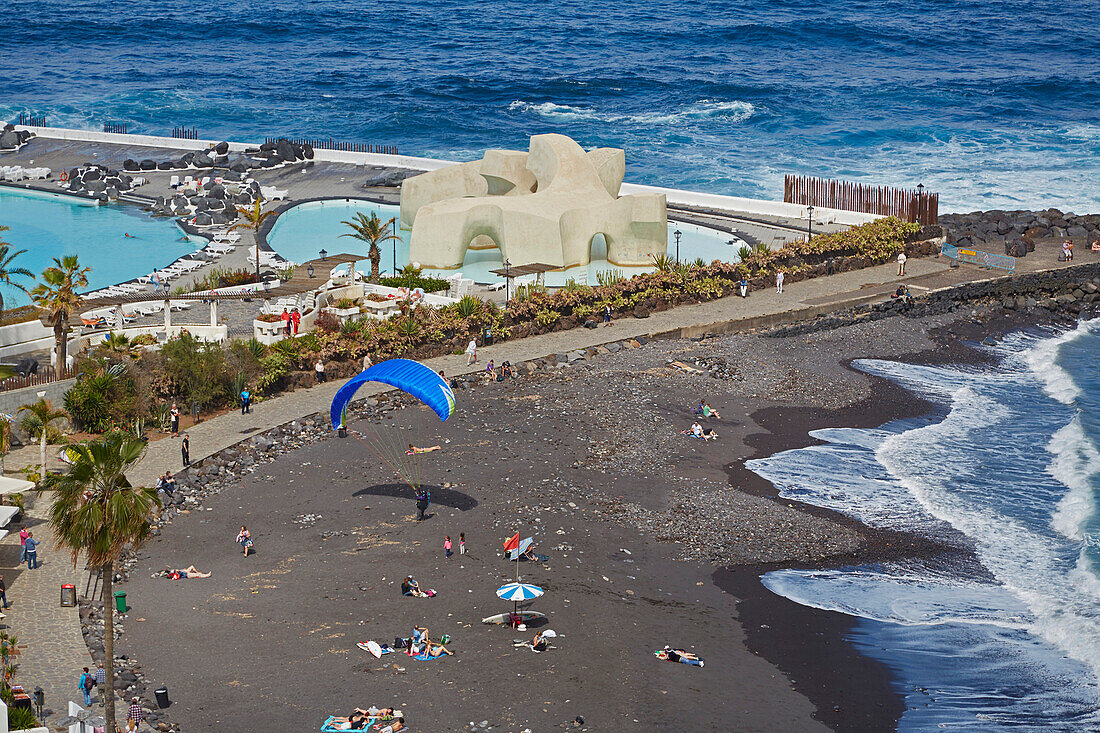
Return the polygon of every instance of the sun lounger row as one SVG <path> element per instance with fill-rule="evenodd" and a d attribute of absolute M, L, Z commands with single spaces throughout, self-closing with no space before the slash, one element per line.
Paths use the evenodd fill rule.
<path fill-rule="evenodd" d="M 2 166 L 0 169 L 0 176 L 3 180 L 11 182 L 16 182 L 24 180 L 43 180 L 49 177 L 52 169 L 43 167 L 31 168 L 25 168 L 21 166 Z"/>

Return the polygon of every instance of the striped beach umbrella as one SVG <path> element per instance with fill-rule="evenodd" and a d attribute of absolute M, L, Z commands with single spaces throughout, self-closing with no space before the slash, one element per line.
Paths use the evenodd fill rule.
<path fill-rule="evenodd" d="M 534 585 L 516 582 L 512 582 L 504 585 L 497 589 L 496 595 L 504 600 L 516 602 L 516 603 L 535 599 L 545 594 L 543 589 Z"/>

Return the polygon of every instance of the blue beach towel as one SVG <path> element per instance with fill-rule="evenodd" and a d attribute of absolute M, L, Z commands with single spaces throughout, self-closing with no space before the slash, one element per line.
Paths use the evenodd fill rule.
<path fill-rule="evenodd" d="M 434 657 L 428 656 L 427 654 L 423 653 L 414 656 L 413 658 L 422 661 L 432 661 L 446 657 L 447 655 L 441 655 Z"/>
<path fill-rule="evenodd" d="M 334 722 L 338 716 L 330 716 L 323 724 L 321 728 L 322 733 L 346 733 L 346 729 L 334 727 Z M 368 731 L 375 725 L 379 723 L 388 722 L 392 721 L 392 718 L 370 718 L 367 726 L 359 730 Z"/>

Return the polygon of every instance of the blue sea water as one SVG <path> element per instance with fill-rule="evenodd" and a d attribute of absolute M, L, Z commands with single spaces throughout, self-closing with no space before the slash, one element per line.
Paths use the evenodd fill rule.
<path fill-rule="evenodd" d="M 861 370 L 891 379 L 942 406 L 940 415 L 893 422 L 875 429 L 827 429 L 811 433 L 822 443 L 747 463 L 751 469 L 775 484 L 782 496 L 841 511 L 872 525 L 916 532 L 972 549 L 981 565 L 924 560 L 816 571 L 781 570 L 763 576 L 766 587 L 801 604 L 848 613 L 858 620 L 849 639 L 864 653 L 885 663 L 908 707 L 898 726 L 903 732 L 935 729 L 1073 731 L 1100 729 L 1100 365 L 1100 318 L 1063 333 L 1035 332 L 1011 335 L 991 349 L 1001 358 L 994 368 L 925 366 L 871 360 L 856 362 Z"/>
<path fill-rule="evenodd" d="M 1056 206 L 1081 213 L 1100 210 L 1100 33 L 1100 2 L 1072 0 L 1057 3 L 1016 0 L 858 0 L 851 2 L 625 0 L 611 3 L 509 0 L 364 3 L 344 0 L 181 3 L 171 0 L 108 4 L 99 0 L 7 0 L 0 15 L 0 119 L 29 111 L 55 125 L 97 128 L 105 121 L 126 122 L 132 131 L 164 134 L 176 125 L 195 126 L 204 137 L 250 139 L 279 134 L 395 144 L 405 153 L 454 159 L 474 159 L 487 147 L 523 147 L 532 133 L 555 131 L 573 136 L 584 145 L 620 145 L 628 150 L 628 181 L 780 199 L 784 173 L 802 173 L 913 187 L 920 182 L 942 193 L 941 211 Z"/>

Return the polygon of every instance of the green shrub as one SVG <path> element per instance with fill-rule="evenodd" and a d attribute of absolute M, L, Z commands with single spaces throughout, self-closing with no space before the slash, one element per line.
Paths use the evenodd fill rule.
<path fill-rule="evenodd" d="M 468 318 L 474 315 L 480 311 L 483 303 L 479 298 L 470 295 L 466 295 L 455 304 L 455 309 L 459 316 L 464 318 Z"/>
<path fill-rule="evenodd" d="M 263 394 L 268 394 L 277 390 L 282 384 L 283 378 L 289 373 L 290 365 L 290 358 L 283 352 L 274 349 L 260 361 L 261 373 L 257 381 L 257 391 Z"/>
<path fill-rule="evenodd" d="M 9 730 L 26 730 L 41 727 L 41 725 L 34 715 L 32 710 L 28 708 L 22 708 L 8 707 L 8 726 Z"/>
<path fill-rule="evenodd" d="M 450 281 L 439 278 L 428 278 L 417 275 L 403 274 L 396 277 L 386 277 L 380 278 L 380 284 L 385 286 L 394 288 L 405 287 L 411 290 L 417 288 L 422 288 L 425 293 L 433 293 L 447 290 L 450 286 Z"/>
<path fill-rule="evenodd" d="M 130 340 L 130 345 L 134 347 L 156 345 L 157 340 L 155 335 L 146 333 L 135 336 Z"/>
<path fill-rule="evenodd" d="M 206 408 L 223 395 L 228 381 L 225 354 L 218 344 L 201 341 L 184 331 L 180 336 L 169 340 L 162 348 L 164 374 L 174 387 L 174 393 L 190 404 L 198 401 L 200 408 Z"/>
<path fill-rule="evenodd" d="M 340 323 L 336 316 L 327 311 L 321 311 L 314 321 L 314 328 L 329 333 L 334 333 L 340 331 Z"/>
<path fill-rule="evenodd" d="M 77 427 L 94 433 L 104 433 L 114 424 L 136 418 L 136 391 L 133 380 L 123 364 L 108 365 L 104 362 L 93 362 L 83 365 L 83 374 L 64 396 L 64 405 Z"/>

